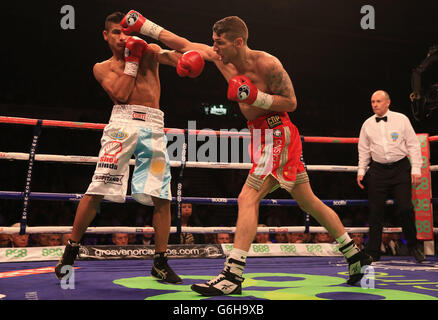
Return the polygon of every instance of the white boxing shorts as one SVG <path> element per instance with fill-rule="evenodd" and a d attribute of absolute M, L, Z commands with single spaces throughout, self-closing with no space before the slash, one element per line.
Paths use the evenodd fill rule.
<path fill-rule="evenodd" d="M 103 195 L 105 200 L 121 203 L 125 202 L 129 177 L 129 162 L 132 156 L 135 155 L 135 164 L 131 184 L 132 197 L 138 202 L 145 205 L 153 205 L 151 197 L 172 200 L 170 185 L 171 177 L 169 159 L 166 149 L 167 145 L 167 140 L 164 130 L 164 113 L 158 109 L 135 105 L 114 105 L 109 123 L 105 126 L 101 142 L 101 146 L 95 171 L 87 191 L 86 195 Z"/>

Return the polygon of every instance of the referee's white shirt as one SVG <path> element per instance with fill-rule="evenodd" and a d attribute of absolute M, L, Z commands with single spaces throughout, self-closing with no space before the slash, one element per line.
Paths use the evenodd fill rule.
<path fill-rule="evenodd" d="M 376 115 L 371 116 L 363 124 L 360 133 L 358 147 L 359 154 L 358 175 L 364 175 L 371 160 L 379 163 L 386 164 L 396 162 L 409 155 L 411 163 L 411 174 L 421 174 L 421 170 L 422 162 L 420 144 L 415 132 L 408 118 L 403 114 L 388 110 L 384 116 L 387 116 L 387 121 L 376 121 Z"/>

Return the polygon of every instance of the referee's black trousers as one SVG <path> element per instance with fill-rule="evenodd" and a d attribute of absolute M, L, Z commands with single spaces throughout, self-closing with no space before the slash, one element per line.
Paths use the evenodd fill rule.
<path fill-rule="evenodd" d="M 372 162 L 369 169 L 366 174 L 366 180 L 368 192 L 369 208 L 369 222 L 370 228 L 369 235 L 369 239 L 366 251 L 370 254 L 380 256 L 380 247 L 382 239 L 382 232 L 385 212 L 386 210 L 386 201 L 391 194 L 396 201 L 396 206 L 397 212 L 405 238 L 409 247 L 415 246 L 417 242 L 416 234 L 415 215 L 412 200 L 411 165 L 407 157 L 389 165 Z"/>

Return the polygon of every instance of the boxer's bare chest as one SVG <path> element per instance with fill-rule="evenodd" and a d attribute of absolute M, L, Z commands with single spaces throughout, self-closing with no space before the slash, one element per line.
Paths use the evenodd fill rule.
<path fill-rule="evenodd" d="M 151 107 L 159 107 L 160 89 L 161 91 L 158 73 L 158 68 L 145 59 L 140 62 L 138 73 L 135 79 L 134 87 L 128 101 L 129 104 L 134 104 L 143 105 Z M 115 81 L 124 75 L 124 71 L 125 65 L 124 61 L 109 61 L 106 77 L 109 81 Z"/>

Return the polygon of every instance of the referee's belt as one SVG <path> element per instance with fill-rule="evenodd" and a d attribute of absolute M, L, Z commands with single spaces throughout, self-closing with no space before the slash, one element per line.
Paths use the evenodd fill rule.
<path fill-rule="evenodd" d="M 407 161 L 409 159 L 406 157 L 403 158 L 395 162 L 389 163 L 380 163 L 373 160 L 372 165 L 383 168 L 392 168 L 402 163 L 403 162 Z"/>

